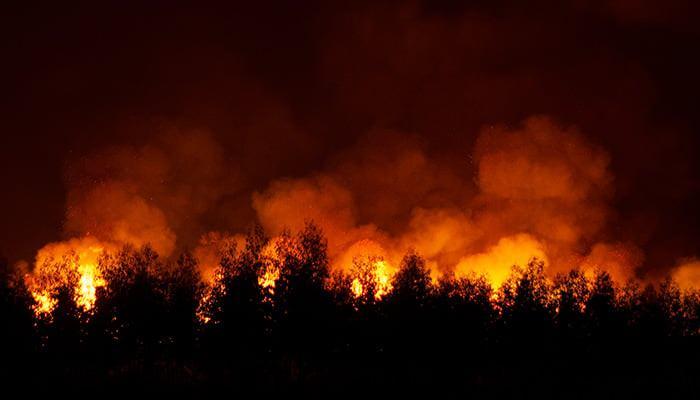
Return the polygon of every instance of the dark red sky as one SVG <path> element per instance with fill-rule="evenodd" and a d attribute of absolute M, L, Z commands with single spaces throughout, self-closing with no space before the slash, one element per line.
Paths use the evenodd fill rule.
<path fill-rule="evenodd" d="M 689 1 L 620 1 L 476 2 L 466 6 L 457 1 L 395 2 L 255 2 L 217 6 L 176 6 L 166 2 L 75 5 L 27 6 L 5 9 L 1 18 L 2 72 L 1 221 L 0 252 L 10 259 L 29 258 L 43 243 L 64 237 L 67 170 L 85 157 L 113 145 L 142 145 L 156 133 L 171 128 L 210 131 L 225 149 L 225 158 L 239 167 L 240 185 L 224 199 L 231 216 L 224 221 L 210 221 L 213 228 L 240 229 L 255 217 L 250 206 L 250 191 L 263 189 L 271 180 L 285 176 L 303 176 L 321 168 L 372 129 L 390 129 L 418 136 L 432 155 L 458 166 L 468 158 L 480 127 L 493 123 L 515 124 L 531 115 L 546 114 L 566 125 L 573 125 L 610 154 L 615 190 L 609 236 L 638 243 L 647 253 L 646 269 L 674 263 L 676 258 L 700 255 L 700 114 L 699 110 L 700 32 L 697 25 L 698 7 Z"/>

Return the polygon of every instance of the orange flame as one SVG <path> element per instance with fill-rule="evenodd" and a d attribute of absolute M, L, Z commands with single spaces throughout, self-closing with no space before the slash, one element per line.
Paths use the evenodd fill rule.
<path fill-rule="evenodd" d="M 263 289 L 267 289 L 271 294 L 274 294 L 274 290 L 276 286 L 276 283 L 279 278 L 280 273 L 279 268 L 271 264 L 265 267 L 263 272 L 258 278 L 258 283 Z"/>
<path fill-rule="evenodd" d="M 547 258 L 543 244 L 538 241 L 531 236 L 526 234 L 520 234 L 510 237 L 502 238 L 485 252 L 463 257 L 456 266 L 455 272 L 457 276 L 467 276 L 471 274 L 484 275 L 494 289 L 499 288 L 507 279 L 510 275 L 513 265 L 524 266 L 533 258 L 537 258 L 543 261 L 547 264 Z"/>
<path fill-rule="evenodd" d="M 34 311 L 38 315 L 51 313 L 56 305 L 55 293 L 61 286 L 71 285 L 74 292 L 74 300 L 77 306 L 86 311 L 90 311 L 95 305 L 97 288 L 105 285 L 99 266 L 99 258 L 105 251 L 107 244 L 103 243 L 92 237 L 88 236 L 83 238 L 77 238 L 62 242 L 52 243 L 45 246 L 39 251 L 36 258 L 35 269 L 28 278 L 28 282 L 32 296 L 35 301 Z"/>
<path fill-rule="evenodd" d="M 368 277 L 355 277 L 351 284 L 351 291 L 356 298 L 359 298 L 366 294 L 366 289 L 362 282 L 369 278 L 374 286 L 374 296 L 375 300 L 380 300 L 390 292 L 393 288 L 391 281 L 392 274 L 386 261 L 381 259 L 377 260 L 371 261 L 371 268 L 368 272 L 370 276 Z M 366 284 L 370 282 L 365 282 Z"/>
<path fill-rule="evenodd" d="M 283 261 L 283 257 L 280 251 L 280 247 L 286 245 L 286 238 L 280 237 L 269 241 L 262 251 L 260 255 L 263 266 L 258 277 L 258 283 L 260 287 L 271 295 L 273 295 L 275 290 L 277 281 L 280 276 L 280 268 Z"/>

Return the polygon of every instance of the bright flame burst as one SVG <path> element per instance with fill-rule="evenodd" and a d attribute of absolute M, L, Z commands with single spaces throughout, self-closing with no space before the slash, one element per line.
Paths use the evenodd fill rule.
<path fill-rule="evenodd" d="M 38 252 L 34 272 L 28 279 L 32 296 L 35 302 L 34 312 L 38 315 L 51 313 L 57 304 L 56 294 L 61 287 L 72 286 L 75 304 L 85 311 L 90 311 L 95 305 L 97 288 L 106 285 L 98 265 L 98 259 L 105 250 L 105 246 L 92 237 L 86 237 L 47 245 Z"/>
<path fill-rule="evenodd" d="M 271 295 L 274 294 L 276 283 L 280 276 L 280 266 L 283 261 L 279 249 L 283 244 L 282 242 L 283 238 L 277 238 L 279 239 L 270 241 L 263 249 L 260 256 L 263 266 L 258 276 L 258 283 L 260 287 Z"/>
<path fill-rule="evenodd" d="M 35 304 L 33 308 L 36 315 L 47 314 L 51 313 L 55 306 L 57 302 L 49 293 L 45 292 L 41 292 L 33 291 L 32 294 Z"/>
<path fill-rule="evenodd" d="M 392 290 L 390 269 L 385 260 L 377 260 L 371 261 L 371 267 L 369 270 L 369 276 L 361 277 L 355 277 L 351 284 L 351 289 L 354 296 L 358 298 L 364 295 L 366 290 L 365 285 L 372 282 L 374 285 L 374 299 L 379 300 L 386 295 Z M 367 282 L 367 278 L 371 280 L 371 282 Z"/>
<path fill-rule="evenodd" d="M 511 268 L 516 265 L 521 266 L 525 266 L 533 257 L 543 261 L 548 265 L 548 259 L 543 244 L 528 234 L 519 234 L 513 236 L 501 238 L 497 243 L 489 248 L 484 253 L 479 253 L 464 257 L 460 260 L 455 268 L 455 274 L 459 277 L 467 277 L 473 274 L 485 276 L 494 289 L 501 287 L 511 274 Z"/>
<path fill-rule="evenodd" d="M 79 288 L 76 299 L 76 304 L 87 311 L 93 308 L 96 300 L 96 291 L 97 287 L 105 286 L 105 282 L 100 273 L 96 265 L 92 263 L 86 263 L 84 264 L 78 264 L 77 270 L 80 275 Z M 102 252 L 102 248 L 98 249 L 90 249 L 93 251 Z"/>
<path fill-rule="evenodd" d="M 258 278 L 258 283 L 263 289 L 267 289 L 273 295 L 276 284 L 276 282 L 279 278 L 280 273 L 279 268 L 272 264 L 270 264 L 265 266 L 264 270 Z"/>

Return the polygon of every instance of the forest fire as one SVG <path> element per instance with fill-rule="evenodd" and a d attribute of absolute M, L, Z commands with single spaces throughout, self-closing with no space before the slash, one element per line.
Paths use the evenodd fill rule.
<path fill-rule="evenodd" d="M 609 200 L 613 180 L 606 151 L 588 140 L 576 128 L 562 126 L 547 116 L 530 117 L 516 127 L 495 126 L 481 131 L 472 152 L 475 166 L 474 193 L 465 193 L 469 182 L 414 143 L 397 144 L 391 135 L 377 143 L 359 143 L 346 157 L 364 161 L 359 165 L 343 158 L 325 171 L 307 177 L 274 180 L 264 190 L 251 193 L 252 206 L 261 228 L 273 237 L 262 247 L 259 284 L 265 291 L 274 292 L 285 258 L 290 256 L 287 231 L 300 231 L 308 220 L 318 224 L 327 239 L 329 260 L 333 270 L 351 276 L 351 291 L 358 297 L 370 290 L 378 300 L 391 291 L 391 278 L 404 254 L 413 249 L 424 257 L 434 283 L 448 274 L 458 277 L 483 276 L 497 290 L 509 276 L 513 265 L 525 265 L 532 257 L 544 261 L 549 279 L 578 267 L 591 273 L 600 269 L 607 272 L 619 283 L 638 278 L 645 259 L 643 251 L 633 241 L 611 241 L 606 225 L 612 211 Z M 84 310 L 92 307 L 95 289 L 102 285 L 97 257 L 107 242 L 113 250 L 125 245 L 141 246 L 148 244 L 164 259 L 174 259 L 179 251 L 193 244 L 200 277 L 211 286 L 220 261 L 245 247 L 244 235 L 205 230 L 194 235 L 182 219 L 182 205 L 197 204 L 196 214 L 205 212 L 208 199 L 198 199 L 192 187 L 204 188 L 203 183 L 225 181 L 219 146 L 210 135 L 181 133 L 174 142 L 150 144 L 140 149 L 128 148 L 106 154 L 79 173 L 101 179 L 99 186 L 82 183 L 71 190 L 67 225 L 86 237 L 48 246 L 39 252 L 33 276 L 48 275 L 44 260 L 60 261 L 72 248 L 78 261 L 67 261 L 64 268 L 76 274 L 76 299 Z M 181 172 L 183 183 L 155 188 L 151 183 L 165 179 L 165 172 L 176 167 L 175 160 L 185 158 L 203 167 Z M 40 284 L 34 292 L 42 310 L 50 309 L 52 284 Z M 104 175 L 110 171 L 123 169 L 133 161 L 124 155 L 135 152 L 149 157 L 137 160 L 132 174 Z M 378 178 L 387 159 L 395 165 L 391 183 Z M 379 185 L 372 199 L 353 182 Z M 670 273 L 644 279 L 657 283 Z M 693 276 L 686 266 L 676 276 Z M 362 215 L 372 215 L 376 220 L 360 222 Z M 218 188 L 211 188 L 214 200 L 218 195 Z M 397 221 L 384 221 L 395 213 Z M 377 157 L 381 149 L 387 158 Z M 401 202 L 402 194 L 411 201 Z"/>
<path fill-rule="evenodd" d="M 614 0 L 537 2 L 428 0 L 327 2 L 233 2 L 212 3 L 144 2 L 133 9 L 94 1 L 81 4 L 18 2 L 3 8 L 3 137 L 0 153 L 0 382 L 16 381 L 21 388 L 44 388 L 55 398 L 61 385 L 76 385 L 78 394 L 107 392 L 201 394 L 218 391 L 246 399 L 243 388 L 261 398 L 308 392 L 308 397 L 540 398 L 648 395 L 647 385 L 664 389 L 659 398 L 674 398 L 676 388 L 698 394 L 700 347 L 700 94 L 700 2 Z"/>
<path fill-rule="evenodd" d="M 96 288 L 104 285 L 104 280 L 101 278 L 96 264 L 81 262 L 79 258 L 77 271 L 80 277 L 79 280 L 78 298 L 76 300 L 76 304 L 88 312 L 93 307 L 96 299 Z"/>
<path fill-rule="evenodd" d="M 258 274 L 258 284 L 262 289 L 271 295 L 274 295 L 276 285 L 277 281 L 280 277 L 281 268 L 285 262 L 285 258 L 293 256 L 294 250 L 290 238 L 286 236 L 271 238 L 261 251 L 260 258 L 262 265 L 261 269 Z"/>
<path fill-rule="evenodd" d="M 258 279 L 258 283 L 260 287 L 267 290 L 271 293 L 274 293 L 276 282 L 279 278 L 279 269 L 272 265 L 267 265 L 264 270 L 261 274 Z"/>
<path fill-rule="evenodd" d="M 48 314 L 52 311 L 56 304 L 56 296 L 59 290 L 67 290 L 71 292 L 76 305 L 86 312 L 91 310 L 95 304 L 97 288 L 105 285 L 100 268 L 100 258 L 105 252 L 106 245 L 91 236 L 79 239 L 74 239 L 66 242 L 52 243 L 45 246 L 37 253 L 35 268 L 32 274 L 27 277 L 29 287 L 32 295 L 36 302 L 35 309 L 37 315 Z"/>
<path fill-rule="evenodd" d="M 472 255 L 462 258 L 458 263 L 455 269 L 457 276 L 484 275 L 493 288 L 497 289 L 504 283 L 511 273 L 512 266 L 525 266 L 531 259 L 536 258 L 548 265 L 547 257 L 540 243 L 529 235 L 523 234 L 500 239 L 496 244 L 485 252 Z"/>
<path fill-rule="evenodd" d="M 35 303 L 33 309 L 38 317 L 50 315 L 57 303 L 57 295 L 60 290 L 69 290 L 75 305 L 88 313 L 95 305 L 97 288 L 105 286 L 106 282 L 103 278 L 104 268 L 113 268 L 114 264 L 106 261 L 108 256 L 113 256 L 117 246 L 108 242 L 102 242 L 91 236 L 48 244 L 38 252 L 34 271 L 25 277 Z M 456 279 L 483 279 L 492 289 L 491 301 L 497 301 L 500 287 L 513 276 L 513 267 L 524 267 L 533 259 L 541 261 L 546 272 L 549 267 L 549 260 L 543 244 L 530 235 L 521 234 L 503 238 L 484 252 L 461 257 L 455 268 L 445 270 L 454 274 Z M 376 240 L 364 239 L 355 243 L 346 250 L 332 264 L 335 270 L 349 277 L 349 290 L 357 300 L 368 295 L 376 301 L 380 301 L 392 292 L 394 276 L 398 269 L 386 259 L 388 253 Z M 209 301 L 210 291 L 221 281 L 221 272 L 219 264 L 224 258 L 239 257 L 235 252 L 237 246 L 245 247 L 245 240 L 242 235 L 231 237 L 208 233 L 206 241 L 202 241 L 194 253 L 203 257 L 198 262 L 199 275 L 208 293 L 202 299 L 202 305 Z M 260 268 L 257 274 L 257 284 L 267 296 L 273 296 L 284 265 L 292 259 L 299 259 L 297 246 L 289 235 L 285 234 L 268 240 L 259 253 Z M 580 262 L 580 269 L 591 282 L 599 272 L 606 272 L 617 286 L 625 284 L 625 274 L 621 273 L 630 257 L 623 246 L 610 248 L 597 247 L 594 253 Z M 678 268 L 674 278 L 683 290 L 690 291 L 697 289 L 695 274 L 696 263 L 689 263 Z M 427 263 L 432 285 L 437 287 L 441 279 L 448 276 L 434 263 Z M 198 319 L 209 322 L 209 317 L 200 312 Z"/>
<path fill-rule="evenodd" d="M 368 289 L 372 292 L 375 300 L 380 300 L 392 290 L 390 269 L 385 260 L 374 257 L 370 257 L 367 261 L 355 260 L 355 276 L 351 283 L 351 289 L 354 296 L 359 298 L 367 294 Z"/>

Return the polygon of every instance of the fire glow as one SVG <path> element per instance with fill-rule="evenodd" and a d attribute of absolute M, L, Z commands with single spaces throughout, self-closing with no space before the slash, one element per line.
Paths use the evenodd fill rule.
<path fill-rule="evenodd" d="M 358 299 L 370 292 L 377 301 L 392 291 L 392 279 L 404 255 L 413 250 L 425 259 L 434 283 L 444 276 L 464 277 L 483 276 L 496 291 L 507 280 L 514 265 L 524 266 L 533 258 L 543 261 L 549 278 L 578 268 L 587 272 L 606 271 L 620 284 L 637 277 L 636 271 L 644 262 L 644 252 L 633 242 L 611 241 L 605 224 L 612 211 L 609 202 L 613 181 L 607 153 L 572 127 L 562 127 L 546 116 L 530 117 L 517 127 L 494 126 L 481 131 L 472 153 L 476 175 L 472 182 L 431 156 L 419 144 L 388 133 L 386 141 L 359 143 L 325 170 L 306 177 L 273 180 L 264 190 L 251 193 L 251 200 L 259 225 L 272 237 L 261 250 L 258 284 L 267 295 L 274 296 L 286 258 L 298 255 L 281 253 L 290 232 L 300 231 L 309 220 L 318 225 L 326 236 L 331 269 L 349 277 L 349 291 Z M 86 312 L 94 307 L 97 289 L 105 285 L 100 257 L 129 244 L 136 247 L 148 244 L 165 260 L 172 259 L 190 243 L 179 240 L 193 218 L 183 218 L 183 207 L 191 205 L 193 217 L 205 213 L 207 206 L 228 195 L 221 187 L 229 182 L 221 149 L 209 134 L 179 134 L 165 142 L 98 155 L 82 173 L 101 182 L 98 186 L 82 183 L 71 188 L 66 227 L 86 234 L 63 242 L 48 244 L 38 252 L 33 271 L 27 276 L 37 314 L 47 314 L 55 307 L 57 291 L 63 284 L 73 287 L 75 303 Z M 204 232 L 193 248 L 203 282 L 210 286 L 214 284 L 216 271 L 226 249 L 242 249 L 245 245 L 242 233 Z M 668 270 L 681 286 L 688 289 L 698 287 L 698 262 L 691 260 Z M 183 175 L 171 186 L 153 184 L 166 181 L 172 169 Z M 201 169 L 182 170 L 177 164 L 184 159 Z M 115 170 L 129 170 L 129 174 L 109 175 Z M 126 155 L 134 153 L 144 155 L 135 161 Z M 198 198 L 199 191 L 207 194 L 207 198 Z"/>
<path fill-rule="evenodd" d="M 56 293 L 62 287 L 72 287 L 74 303 L 83 310 L 89 312 L 95 305 L 97 288 L 106 285 L 99 267 L 99 257 L 105 253 L 105 245 L 90 236 L 80 239 L 76 239 L 63 243 L 56 243 L 50 244 L 41 249 L 37 255 L 35 270 L 28 278 L 29 287 L 36 304 L 35 309 L 36 314 L 49 314 L 56 305 Z"/>

